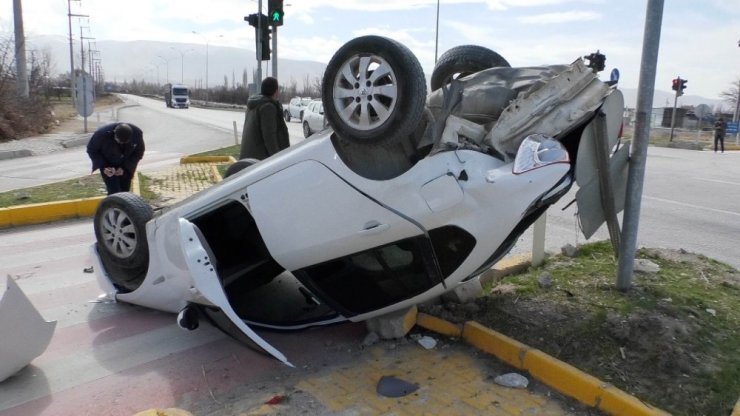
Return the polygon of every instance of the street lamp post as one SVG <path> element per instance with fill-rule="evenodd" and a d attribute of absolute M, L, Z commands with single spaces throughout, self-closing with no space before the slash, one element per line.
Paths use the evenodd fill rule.
<path fill-rule="evenodd" d="M 437 0 L 436 19 L 435 41 L 435 57 L 434 62 L 436 66 L 438 54 L 438 44 L 439 22 L 439 16 L 440 4 L 440 0 Z"/>
<path fill-rule="evenodd" d="M 194 30 L 191 33 L 202 36 L 205 41 L 206 46 L 205 75 L 206 80 L 205 81 L 206 96 L 205 101 L 207 107 L 209 98 L 209 89 L 208 85 L 209 77 L 209 65 L 208 61 L 209 57 L 209 39 L 204 35 Z M 218 35 L 218 37 L 223 37 L 223 35 Z"/>
<path fill-rule="evenodd" d="M 165 62 L 166 66 L 166 83 L 169 83 L 169 68 L 168 64 L 169 60 L 159 55 L 157 57 L 161 59 Z"/>
<path fill-rule="evenodd" d="M 190 51 L 191 50 L 184 51 L 177 49 L 174 47 L 169 47 L 172 49 L 180 53 L 181 57 L 181 83 L 185 84 L 184 83 L 184 55 L 185 53 Z"/>

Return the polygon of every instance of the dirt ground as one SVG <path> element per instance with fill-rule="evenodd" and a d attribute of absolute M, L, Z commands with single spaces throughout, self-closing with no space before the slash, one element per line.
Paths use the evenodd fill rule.
<path fill-rule="evenodd" d="M 51 133 L 58 132 L 72 132 L 81 131 L 83 124 L 83 120 L 79 119 L 77 109 L 69 102 L 63 102 L 53 105 L 52 111 L 55 121 L 49 132 Z M 97 97 L 94 106 L 96 111 L 106 110 L 122 102 L 118 96 L 113 94 L 104 94 Z"/>
<path fill-rule="evenodd" d="M 740 393 L 740 342 L 737 306 L 740 299 L 740 273 L 730 267 L 682 250 L 643 249 L 640 255 L 660 265 L 661 271 L 654 274 L 636 275 L 631 290 L 624 294 L 614 289 L 615 274 L 602 276 L 604 270 L 561 256 L 550 259 L 544 267 L 530 270 L 526 275 L 508 278 L 494 284 L 489 293 L 472 304 L 448 304 L 430 307 L 428 312 L 454 322 L 474 320 L 548 353 L 675 415 L 729 415 Z M 591 254 L 592 260 L 604 263 L 604 257 Z"/>

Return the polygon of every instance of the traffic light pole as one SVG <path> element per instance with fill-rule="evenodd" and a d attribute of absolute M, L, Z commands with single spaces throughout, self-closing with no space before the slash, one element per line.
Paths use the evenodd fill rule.
<path fill-rule="evenodd" d="M 671 121 L 671 128 L 669 142 L 673 142 L 672 141 L 674 134 L 674 129 L 676 116 L 677 100 L 679 93 L 677 90 L 674 99 L 674 103 Z"/>
<path fill-rule="evenodd" d="M 261 62 L 262 50 L 262 19 L 261 17 L 262 13 L 262 0 L 258 0 L 258 15 L 256 35 L 256 45 L 257 67 L 257 74 L 256 87 L 257 91 L 260 91 L 260 85 L 262 81 L 262 60 Z"/>
<path fill-rule="evenodd" d="M 272 29 L 272 77 L 278 78 L 277 72 L 278 74 L 278 61 L 277 38 L 277 26 L 273 26 Z"/>

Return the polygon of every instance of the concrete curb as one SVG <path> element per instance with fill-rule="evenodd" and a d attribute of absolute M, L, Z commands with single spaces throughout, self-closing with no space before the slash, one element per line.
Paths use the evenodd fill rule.
<path fill-rule="evenodd" d="M 463 327 L 420 312 L 417 316 L 417 325 L 428 330 L 447 336 L 460 337 L 477 348 L 502 360 L 515 368 L 528 371 L 530 375 L 552 388 L 589 406 L 614 415 L 647 416 L 664 416 L 669 414 L 642 401 L 637 398 L 570 365 L 522 343 L 473 321 L 466 322 Z"/>
<path fill-rule="evenodd" d="M 80 199 L 23 205 L 14 206 L 0 209 L 0 229 L 26 225 L 39 224 L 68 219 L 83 218 L 93 216 L 100 201 L 105 198 L 104 196 Z M 190 163 L 207 163 L 236 162 L 232 156 L 215 156 L 189 157 L 181 157 L 181 164 Z M 140 194 L 138 175 L 136 175 L 132 183 L 132 192 L 138 195 Z M 221 181 L 221 176 L 215 166 L 212 170 L 212 174 L 217 181 Z"/>
<path fill-rule="evenodd" d="M 97 197 L 71 200 L 48 203 L 43 203 L 24 205 L 4 208 L 0 208 L 0 228 L 44 223 L 67 219 L 89 217 L 93 215 L 99 203 L 105 197 L 101 196 Z"/>
<path fill-rule="evenodd" d="M 25 149 L 20 150 L 0 151 L 0 160 L 12 159 L 32 156 L 32 152 L 31 151 L 26 149 Z"/>

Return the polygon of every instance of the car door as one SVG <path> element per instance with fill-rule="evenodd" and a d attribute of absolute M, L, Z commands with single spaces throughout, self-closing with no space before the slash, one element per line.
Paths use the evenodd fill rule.
<path fill-rule="evenodd" d="M 321 163 L 313 160 L 306 160 L 291 166 L 253 184 L 247 188 L 250 209 L 266 245 L 273 258 L 287 270 L 295 270 L 363 250 L 424 233 L 417 225 L 360 192 Z"/>
<path fill-rule="evenodd" d="M 290 271 L 319 298 L 347 317 L 369 313 L 411 298 L 441 283 L 443 279 L 430 234 L 417 223 L 360 191 L 317 160 L 305 160 L 247 187 L 250 209 L 270 254 L 281 266 Z"/>

